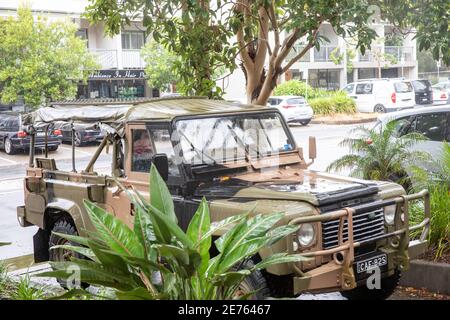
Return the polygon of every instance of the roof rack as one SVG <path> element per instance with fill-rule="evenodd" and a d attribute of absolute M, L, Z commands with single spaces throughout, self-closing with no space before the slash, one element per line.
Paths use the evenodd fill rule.
<path fill-rule="evenodd" d="M 148 102 L 154 102 L 164 100 L 190 99 L 207 99 L 207 97 L 191 96 L 187 97 L 185 96 L 169 96 L 165 97 L 146 97 L 124 98 L 99 98 L 79 99 L 63 100 L 51 102 L 47 105 L 50 107 L 55 106 L 71 105 L 69 106 L 81 105 L 79 106 L 92 105 L 96 106 L 99 105 L 121 105 L 125 104 L 130 105 L 138 104 Z"/>

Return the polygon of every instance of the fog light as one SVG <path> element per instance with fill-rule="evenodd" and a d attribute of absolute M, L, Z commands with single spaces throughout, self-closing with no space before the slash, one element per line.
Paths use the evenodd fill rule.
<path fill-rule="evenodd" d="M 302 224 L 299 230 L 297 235 L 298 237 L 298 242 L 303 246 L 309 246 L 313 241 L 315 237 L 315 233 L 313 224 L 308 223 L 304 223 L 306 224 Z"/>
<path fill-rule="evenodd" d="M 397 206 L 395 205 L 392 205 L 384 207 L 384 217 L 387 224 L 391 225 L 394 223 L 396 210 Z"/>

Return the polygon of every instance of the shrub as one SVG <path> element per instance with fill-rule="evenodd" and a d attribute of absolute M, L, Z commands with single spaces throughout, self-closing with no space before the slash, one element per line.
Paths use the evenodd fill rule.
<path fill-rule="evenodd" d="M 272 245 L 297 230 L 299 226 L 287 225 L 275 226 L 283 219 L 284 213 L 250 216 L 246 214 L 236 215 L 212 224 L 207 203 L 204 198 L 185 232 L 178 226 L 172 198 L 163 180 L 153 165 L 150 174 L 150 202 L 124 188 L 133 202 L 135 209 L 134 229 L 130 229 L 127 225 L 102 209 L 87 201 L 85 203 L 87 211 L 96 230 L 89 233 L 89 238 L 62 234 L 58 235 L 71 241 L 83 245 L 83 247 L 62 245 L 54 247 L 76 251 L 90 259 L 73 258 L 70 262 L 52 262 L 53 271 L 43 273 L 38 276 L 50 276 L 69 280 L 74 275 L 69 271 L 76 267 L 80 272 L 80 281 L 113 289 L 116 297 L 120 299 L 229 299 L 233 297 L 242 281 L 254 272 L 265 269 L 268 265 L 307 260 L 301 256 L 278 253 L 246 267 L 241 267 L 263 248 Z M 228 230 L 214 242 L 219 254 L 210 258 L 210 250 L 212 243 L 212 235 L 218 230 Z M 59 298 L 66 298 L 76 295 L 88 295 L 86 291 L 79 289 L 73 289 Z M 255 294 L 249 291 L 248 295 Z"/>
<path fill-rule="evenodd" d="M 345 92 L 339 91 L 329 91 L 322 89 L 317 89 L 310 86 L 304 82 L 296 80 L 291 80 L 281 84 L 274 89 L 274 96 L 289 95 L 295 95 L 302 96 L 306 98 L 316 114 L 327 115 L 338 113 L 356 113 L 356 104 L 354 100 L 349 97 Z"/>
<path fill-rule="evenodd" d="M 310 100 L 309 103 L 313 110 L 315 114 L 326 115 L 330 115 L 338 113 L 356 113 L 356 106 L 355 101 L 344 93 L 339 92 L 332 95 L 328 97 L 323 97 Z"/>

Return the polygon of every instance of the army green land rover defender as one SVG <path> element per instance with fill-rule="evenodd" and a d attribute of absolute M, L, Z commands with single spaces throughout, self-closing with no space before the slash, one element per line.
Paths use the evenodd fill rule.
<path fill-rule="evenodd" d="M 386 298 L 395 289 L 402 271 L 408 269 L 410 259 L 426 250 L 430 218 L 429 196 L 427 191 L 407 195 L 401 186 L 393 182 L 368 181 L 308 170 L 316 155 L 315 138 L 309 140 L 309 160 L 305 159 L 302 146 L 297 145 L 283 117 L 276 109 L 197 98 L 143 99 L 133 104 L 61 105 L 41 109 L 24 118 L 24 124 L 32 138 L 41 129 L 63 121 L 74 130 L 78 126 L 102 128 L 106 134 L 97 151 L 85 169 L 76 171 L 76 160 L 72 171 L 59 171 L 53 158 L 37 158 L 30 148 L 30 161 L 24 180 L 24 205 L 17 208 L 18 220 L 22 226 L 38 225 L 39 230 L 34 237 L 34 253 L 36 261 L 65 260 L 69 254 L 61 249 L 49 250 L 51 246 L 64 242 L 51 231 L 85 235 L 85 230 L 93 229 L 83 205 L 83 199 L 89 199 L 129 225 L 133 224 L 133 207 L 125 192 L 115 183 L 115 177 L 127 188 L 137 190 L 148 198 L 149 170 L 152 162 L 166 181 L 173 198 L 180 227 L 186 228 L 203 196 L 210 204 L 211 222 L 251 210 L 256 213 L 285 212 L 283 223 L 301 225 L 298 232 L 261 251 L 254 259 L 261 259 L 279 252 L 299 253 L 311 258 L 306 262 L 280 264 L 269 267 L 249 281 L 248 289 L 267 288 L 271 296 L 292 296 L 305 292 L 322 292 L 341 291 L 343 295 L 353 298 L 363 297 Z M 112 161 L 110 175 L 101 175 L 95 171 L 95 164 L 103 149 L 111 147 Z M 411 201 L 422 201 L 424 210 L 424 220 L 419 225 L 409 226 L 409 207 Z M 376 268 L 381 276 L 381 289 L 370 290 L 366 283 Z M 410 241 L 409 232 L 419 229 L 423 232 L 418 240 Z"/>

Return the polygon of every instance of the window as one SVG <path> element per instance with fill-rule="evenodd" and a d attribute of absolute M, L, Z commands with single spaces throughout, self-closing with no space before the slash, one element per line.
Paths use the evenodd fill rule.
<path fill-rule="evenodd" d="M 396 120 L 395 121 L 395 128 L 396 136 L 399 137 L 400 137 L 406 134 L 410 133 L 411 126 L 413 122 L 414 119 L 411 117 L 403 117 L 405 118 L 400 118 Z"/>
<path fill-rule="evenodd" d="M 86 44 L 86 47 L 88 47 L 88 30 L 84 28 L 82 29 L 80 29 L 76 31 L 76 36 L 83 40 L 85 40 Z"/>
<path fill-rule="evenodd" d="M 144 44 L 144 32 L 138 31 L 124 31 L 126 32 L 122 32 L 122 48 L 125 49 L 136 49 L 138 50 L 142 48 Z"/>
<path fill-rule="evenodd" d="M 343 88 L 343 91 L 347 92 L 348 94 L 352 94 L 353 92 L 354 86 L 356 86 L 352 83 L 353 84 L 349 84 Z"/>
<path fill-rule="evenodd" d="M 151 135 L 155 148 L 156 153 L 166 154 L 168 159 L 169 165 L 169 175 L 174 176 L 179 176 L 180 174 L 179 169 L 176 163 L 175 159 L 175 155 L 171 139 L 170 138 L 170 134 L 168 129 L 151 129 Z"/>
<path fill-rule="evenodd" d="M 416 80 L 411 82 L 416 92 L 426 92 L 431 90 L 431 85 L 429 81 L 427 80 Z"/>
<path fill-rule="evenodd" d="M 412 86 L 410 82 L 397 82 L 399 83 L 394 83 L 394 87 L 396 92 L 399 93 L 403 93 L 412 92 Z"/>
<path fill-rule="evenodd" d="M 373 85 L 370 83 L 363 83 L 361 84 L 357 84 L 356 87 L 356 94 L 372 94 Z"/>
<path fill-rule="evenodd" d="M 291 105 L 296 105 L 305 104 L 305 100 L 302 96 L 301 98 L 292 98 L 287 100 L 287 103 Z"/>
<path fill-rule="evenodd" d="M 416 117 L 415 131 L 420 133 L 432 141 L 444 141 L 444 136 L 445 130 L 447 123 L 447 117 L 446 113 L 438 113 L 432 114 L 420 115 Z"/>
<path fill-rule="evenodd" d="M 142 172 L 149 173 L 151 166 L 151 159 L 155 153 L 148 131 L 145 129 L 140 129 L 136 130 L 132 130 L 132 166 L 131 170 L 137 172 Z"/>
<path fill-rule="evenodd" d="M 275 106 L 280 104 L 281 103 L 281 99 L 269 98 L 268 100 L 268 104 L 272 106 Z"/>

